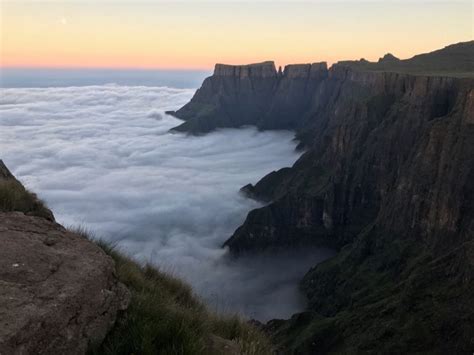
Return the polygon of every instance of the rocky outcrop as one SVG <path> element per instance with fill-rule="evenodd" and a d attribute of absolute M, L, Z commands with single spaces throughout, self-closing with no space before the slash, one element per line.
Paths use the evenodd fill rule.
<path fill-rule="evenodd" d="M 378 63 L 386 63 L 390 64 L 390 63 L 394 64 L 401 60 L 400 59 L 396 57 L 393 54 L 389 53 L 388 53 L 383 56 L 384 57 L 379 58 Z"/>
<path fill-rule="evenodd" d="M 39 217 L 27 216 L 20 212 L 0 213 L 0 306 L 0 354 L 84 354 L 89 345 L 102 341 L 110 327 L 114 324 L 118 311 L 127 308 L 129 296 L 127 289 L 117 281 L 114 275 L 114 263 L 99 247 L 82 237 L 66 230 L 58 224 Z"/>
<path fill-rule="evenodd" d="M 474 227 L 474 70 L 472 63 L 474 42 L 468 42 L 408 60 L 397 60 L 388 56 L 379 63 L 359 62 L 343 62 L 333 66 L 316 83 L 294 84 L 308 73 L 308 67 L 289 68 L 286 79 L 280 78 L 280 88 L 288 78 L 288 87 L 298 87 L 295 92 L 306 94 L 289 99 L 282 107 L 294 107 L 273 123 L 265 118 L 276 117 L 284 108 L 263 113 L 263 128 L 281 128 L 280 122 L 293 122 L 299 140 L 306 151 L 294 165 L 271 173 L 254 186 L 249 184 L 242 189 L 249 196 L 267 202 L 265 206 L 250 212 L 244 223 L 225 244 L 236 255 L 247 252 L 312 244 L 329 246 L 340 250 L 336 257 L 318 265 L 307 273 L 301 284 L 309 299 L 309 310 L 286 321 L 274 321 L 267 327 L 286 351 L 298 353 L 337 352 L 347 353 L 368 352 L 404 353 L 411 352 L 468 353 L 474 349 L 473 257 Z M 275 106 L 285 99 L 271 101 Z"/>
<path fill-rule="evenodd" d="M 256 78 L 275 78 L 276 74 L 274 62 L 270 61 L 260 63 L 245 65 L 236 65 L 216 64 L 215 66 L 214 75 L 217 76 L 231 77 L 238 78 L 242 79 L 251 77 Z"/>
<path fill-rule="evenodd" d="M 202 87 L 198 89 L 191 101 L 177 112 L 166 112 L 187 121 L 173 130 L 178 131 L 184 131 L 192 133 L 205 133 L 220 127 L 236 127 L 253 124 L 259 118 L 263 116 L 270 102 L 277 80 L 277 73 L 273 62 L 265 62 L 265 63 L 242 66 L 236 66 L 217 64 L 214 75 L 204 80 Z M 232 110 L 227 109 L 232 106 Z"/>
<path fill-rule="evenodd" d="M 176 112 L 166 112 L 186 121 L 186 122 L 172 130 L 197 134 L 208 132 L 221 127 L 240 127 L 246 125 L 254 125 L 262 129 L 288 129 L 298 127 L 301 115 L 307 108 L 311 98 L 318 85 L 327 75 L 326 63 L 287 65 L 282 73 L 277 71 L 273 62 L 263 63 L 239 66 L 219 64 L 215 66 L 214 75 L 206 79 L 189 103 Z"/>
<path fill-rule="evenodd" d="M 130 295 L 125 286 L 118 282 L 115 273 L 113 260 L 103 252 L 101 248 L 81 235 L 70 232 L 55 222 L 52 213 L 32 194 L 25 189 L 0 160 L 0 275 L 0 354 L 84 354 L 90 346 L 102 341 L 113 324 L 119 311 L 126 309 Z"/>

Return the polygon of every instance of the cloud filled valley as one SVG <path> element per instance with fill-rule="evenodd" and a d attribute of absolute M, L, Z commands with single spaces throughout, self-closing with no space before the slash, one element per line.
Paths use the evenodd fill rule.
<path fill-rule="evenodd" d="M 30 189 L 38 193 L 55 213 L 58 222 L 66 226 L 83 226 L 103 238 L 118 244 L 122 250 L 138 259 L 151 262 L 163 269 L 186 279 L 209 304 L 219 310 L 237 312 L 262 320 L 287 317 L 301 309 L 303 302 L 297 290 L 297 282 L 310 267 L 331 254 L 325 250 L 294 251 L 271 256 L 245 257 L 236 261 L 230 260 L 221 245 L 243 221 L 248 211 L 260 205 L 240 195 L 238 189 L 248 183 L 254 183 L 267 173 L 293 163 L 298 158 L 292 132 L 258 132 L 253 128 L 221 130 L 204 136 L 191 136 L 169 133 L 180 121 L 163 113 L 178 108 L 191 99 L 194 89 L 174 89 L 162 87 L 120 86 L 112 84 L 86 87 L 0 89 L 0 137 L 1 157 L 16 176 Z"/>

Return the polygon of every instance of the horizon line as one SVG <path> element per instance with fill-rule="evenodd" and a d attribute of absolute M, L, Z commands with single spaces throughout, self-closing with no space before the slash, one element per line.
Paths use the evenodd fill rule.
<path fill-rule="evenodd" d="M 232 65 L 248 65 L 254 63 L 273 62 L 276 68 L 294 64 L 308 64 L 325 62 L 329 68 L 340 62 L 349 61 L 358 61 L 365 58 L 339 59 L 333 61 L 329 60 L 318 60 L 286 63 L 278 63 L 273 59 L 267 59 L 265 60 L 253 60 L 249 62 L 235 64 L 223 61 L 217 61 L 213 64 L 209 66 L 184 67 L 162 66 L 139 66 L 117 65 L 106 66 L 102 65 L 79 66 L 73 65 L 47 65 L 49 64 L 29 65 L 24 64 L 16 65 L 2 65 L 0 62 L 0 71 L 9 69 L 16 70 L 41 69 L 46 70 L 50 69 L 59 70 L 133 70 L 150 71 L 154 70 L 169 71 L 211 71 L 215 69 L 215 65 L 219 64 Z M 472 39 L 467 41 L 457 41 L 449 43 L 439 47 L 422 52 L 404 58 L 396 56 L 399 60 L 408 60 L 413 58 L 418 55 L 431 53 L 454 45 L 474 42 Z M 394 55 L 391 52 L 387 52 L 383 55 L 390 54 Z M 368 60 L 371 62 L 377 62 L 377 60 Z"/>
<path fill-rule="evenodd" d="M 27 70 L 31 69 L 56 70 L 131 70 L 154 71 L 158 70 L 165 71 L 212 71 L 214 67 L 163 67 L 158 67 L 120 66 L 64 66 L 36 65 L 24 65 L 14 66 L 10 65 L 4 66 L 0 65 L 0 70 Z"/>

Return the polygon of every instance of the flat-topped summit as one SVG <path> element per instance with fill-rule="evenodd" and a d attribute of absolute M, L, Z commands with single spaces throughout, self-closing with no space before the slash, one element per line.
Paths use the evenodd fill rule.
<path fill-rule="evenodd" d="M 273 61 L 265 61 L 265 62 L 249 64 L 245 65 L 237 65 L 223 64 L 219 63 L 215 65 L 214 76 L 225 76 L 248 77 L 276 77 L 277 75 L 275 64 Z"/>
<path fill-rule="evenodd" d="M 295 64 L 286 65 L 283 72 L 283 76 L 290 78 L 309 78 L 320 77 L 326 75 L 328 70 L 326 62 L 317 62 L 319 63 Z"/>
<path fill-rule="evenodd" d="M 243 78 L 247 77 L 264 78 L 274 78 L 278 77 L 299 78 L 319 77 L 321 73 L 325 74 L 328 70 L 326 62 L 295 64 L 290 64 L 285 66 L 283 72 L 281 68 L 277 71 L 274 61 L 265 61 L 265 62 L 242 65 L 236 65 L 217 63 L 214 70 L 213 76 L 236 77 Z"/>

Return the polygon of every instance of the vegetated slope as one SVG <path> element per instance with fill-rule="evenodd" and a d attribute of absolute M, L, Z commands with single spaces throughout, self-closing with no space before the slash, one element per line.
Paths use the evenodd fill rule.
<path fill-rule="evenodd" d="M 310 94 L 299 88 L 302 96 L 309 95 L 301 114 L 280 119 L 274 128 L 281 128 L 279 122 L 292 120 L 297 135 L 306 151 L 293 167 L 270 173 L 254 186 L 248 185 L 244 189 L 250 196 L 269 202 L 264 207 L 251 211 L 243 224 L 226 243 L 234 254 L 265 249 L 310 244 L 330 246 L 341 250 L 336 257 L 318 265 L 303 278 L 302 287 L 309 299 L 308 312 L 294 316 L 290 321 L 271 321 L 267 326 L 284 349 L 299 353 L 338 352 L 468 352 L 474 349 L 474 165 L 474 80 L 470 78 L 473 68 L 464 79 L 445 74 L 447 65 L 454 67 L 458 57 L 461 64 L 470 56 L 474 41 L 456 45 L 406 61 L 405 66 L 429 68 L 430 75 L 400 73 L 396 70 L 379 71 L 349 62 L 334 65 L 314 86 Z M 224 106 L 223 110 L 231 111 L 233 106 Z M 397 62 L 393 57 L 382 61 Z M 267 123 L 272 118 L 264 113 Z"/>
<path fill-rule="evenodd" d="M 54 217 L 52 213 L 45 205 L 42 201 L 38 199 L 36 195 L 26 190 L 22 184 L 13 176 L 5 165 L 1 159 L 0 161 L 0 212 L 21 211 L 28 215 L 43 217 L 51 221 L 54 221 Z"/>
<path fill-rule="evenodd" d="M 148 264 L 143 266 L 134 261 L 106 243 L 99 241 L 99 245 L 114 259 L 118 279 L 126 285 L 131 292 L 132 297 L 129 308 L 119 317 L 115 326 L 101 345 L 90 350 L 91 354 L 224 354 L 270 354 L 272 350 L 269 340 L 258 329 L 236 316 L 229 316 L 219 315 L 208 310 L 196 297 L 189 286 L 180 280 L 165 273 Z"/>
<path fill-rule="evenodd" d="M 50 211 L 32 194 L 28 192 L 0 161 L 0 270 L 0 354 L 33 353 L 109 354 L 270 354 L 272 349 L 267 337 L 253 326 L 235 316 L 222 316 L 209 311 L 197 298 L 188 285 L 148 265 L 142 266 L 101 241 L 97 241 L 100 249 L 83 229 L 69 231 L 55 222 Z"/>

